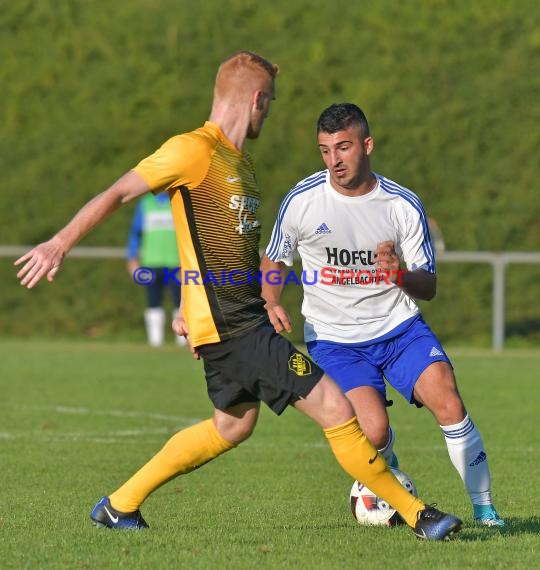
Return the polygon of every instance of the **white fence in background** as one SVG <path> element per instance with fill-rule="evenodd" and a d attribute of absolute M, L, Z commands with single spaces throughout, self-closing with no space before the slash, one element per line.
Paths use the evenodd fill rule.
<path fill-rule="evenodd" d="M 446 251 L 437 255 L 437 263 L 485 263 L 491 265 L 493 274 L 492 299 L 492 346 L 494 351 L 500 351 L 504 348 L 505 332 L 505 279 L 507 266 L 511 264 L 540 264 L 540 252 L 474 252 Z"/>
<path fill-rule="evenodd" d="M 479 263 L 491 265 L 493 274 L 492 314 L 492 346 L 494 351 L 500 351 L 504 348 L 505 332 L 505 278 L 507 266 L 511 264 L 540 264 L 540 252 L 508 252 L 446 251 L 437 255 L 437 263 Z M 73 248 L 68 256 L 72 258 L 121 259 L 125 258 L 125 248 L 119 247 L 90 247 L 81 246 Z M 0 257 L 18 258 L 29 250 L 32 246 L 0 246 Z"/>

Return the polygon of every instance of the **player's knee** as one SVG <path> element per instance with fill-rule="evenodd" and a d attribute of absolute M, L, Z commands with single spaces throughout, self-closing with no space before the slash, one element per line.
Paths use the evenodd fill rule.
<path fill-rule="evenodd" d="M 237 445 L 248 439 L 252 434 L 256 424 L 256 422 L 246 420 L 246 417 L 241 420 L 236 419 L 225 421 L 219 421 L 216 426 L 221 436 L 227 441 L 235 445 Z"/>
<path fill-rule="evenodd" d="M 373 446 L 380 450 L 384 448 L 388 443 L 388 425 L 384 426 L 366 426 L 365 428 L 361 426 L 362 430 Z"/>
<path fill-rule="evenodd" d="M 465 418 L 466 411 L 462 401 L 458 394 L 455 394 L 450 397 L 444 399 L 440 401 L 436 409 L 432 410 L 440 425 L 451 425 L 459 423 Z"/>
<path fill-rule="evenodd" d="M 327 395 L 322 402 L 322 408 L 324 415 L 325 422 L 331 425 L 338 425 L 347 422 L 354 415 L 354 411 L 352 405 L 342 392 L 339 391 L 331 395 Z"/>

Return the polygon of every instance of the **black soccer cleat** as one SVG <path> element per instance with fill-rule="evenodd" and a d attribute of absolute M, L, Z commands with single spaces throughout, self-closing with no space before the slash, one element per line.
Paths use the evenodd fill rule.
<path fill-rule="evenodd" d="M 432 540 L 436 541 L 449 540 L 452 535 L 460 531 L 462 526 L 462 521 L 453 515 L 439 511 L 433 505 L 429 505 L 419 512 L 417 521 L 413 531 L 418 538 L 426 540 Z"/>
<path fill-rule="evenodd" d="M 140 530 L 150 528 L 143 518 L 139 510 L 127 513 L 123 513 L 116 510 L 111 505 L 108 497 L 102 497 L 92 510 L 90 517 L 97 527 L 104 527 L 114 529 Z"/>

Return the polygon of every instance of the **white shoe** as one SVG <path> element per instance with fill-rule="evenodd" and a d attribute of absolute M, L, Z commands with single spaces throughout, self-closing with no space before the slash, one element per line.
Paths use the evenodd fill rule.
<path fill-rule="evenodd" d="M 148 308 L 145 310 L 144 317 L 147 335 L 148 344 L 153 347 L 158 347 L 164 345 L 165 335 L 165 319 L 166 315 L 164 309 L 160 307 Z"/>

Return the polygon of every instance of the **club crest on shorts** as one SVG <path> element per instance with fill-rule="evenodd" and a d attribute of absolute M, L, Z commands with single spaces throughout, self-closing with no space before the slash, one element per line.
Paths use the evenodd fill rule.
<path fill-rule="evenodd" d="M 302 376 L 311 374 L 311 363 L 303 354 L 299 353 L 295 353 L 290 356 L 288 363 L 289 370 L 295 372 L 297 376 Z"/>

